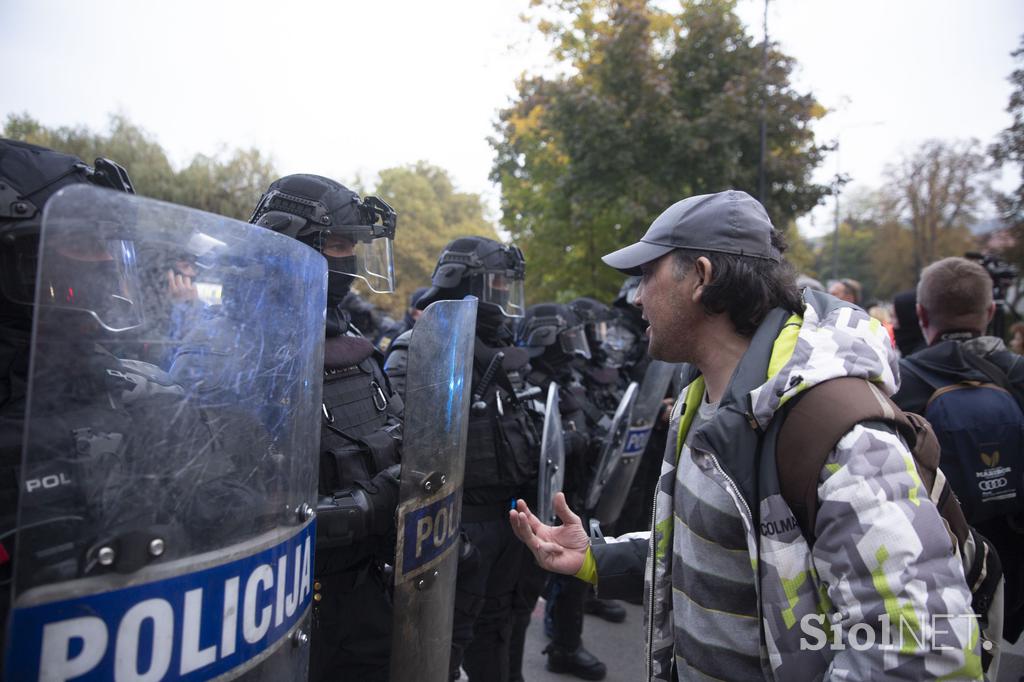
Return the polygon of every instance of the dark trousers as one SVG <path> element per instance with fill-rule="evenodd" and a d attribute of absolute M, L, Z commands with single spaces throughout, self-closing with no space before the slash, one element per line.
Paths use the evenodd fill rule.
<path fill-rule="evenodd" d="M 392 621 L 392 602 L 386 587 L 385 577 L 376 562 L 370 562 L 357 569 L 315 577 L 321 588 L 314 592 L 323 598 L 314 604 L 310 654 L 310 682 L 388 682 Z"/>
<path fill-rule="evenodd" d="M 451 665 L 453 675 L 460 665 L 465 668 L 471 682 L 507 682 L 509 671 L 509 647 L 512 627 L 511 611 L 515 588 L 526 551 L 525 547 L 513 534 L 506 512 L 499 508 L 497 513 L 482 521 L 470 520 L 479 517 L 468 507 L 463 508 L 463 530 L 473 547 L 474 559 L 460 564 L 456 587 Z"/>
<path fill-rule="evenodd" d="M 522 664 L 526 632 L 531 620 L 533 610 L 540 595 L 543 591 L 549 574 L 538 566 L 530 555 L 524 557 L 512 607 L 512 630 L 510 646 L 510 667 L 509 682 L 522 682 Z"/>
<path fill-rule="evenodd" d="M 552 575 L 546 597 L 546 617 L 550 616 L 552 624 L 552 644 L 559 648 L 574 652 L 582 644 L 583 618 L 583 606 L 589 588 L 589 584 L 572 576 Z"/>

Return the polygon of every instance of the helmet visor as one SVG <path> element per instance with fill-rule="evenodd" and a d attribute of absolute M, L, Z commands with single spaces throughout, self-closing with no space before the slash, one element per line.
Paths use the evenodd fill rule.
<path fill-rule="evenodd" d="M 584 325 L 578 325 L 568 328 L 559 334 L 559 341 L 562 351 L 569 355 L 576 355 L 588 360 L 592 357 L 590 348 L 586 336 Z"/>
<path fill-rule="evenodd" d="M 477 297 L 483 303 L 494 305 L 506 316 L 515 318 L 522 317 L 525 309 L 523 280 L 508 272 L 485 272 L 471 278 L 469 294 Z"/>
<path fill-rule="evenodd" d="M 601 347 L 606 356 L 606 365 L 617 368 L 624 365 L 638 339 L 637 335 L 627 328 L 613 322 L 601 322 L 594 327 L 601 330 L 600 337 Z"/>
<path fill-rule="evenodd" d="M 61 236 L 49 235 L 43 239 L 41 255 L 43 266 L 39 274 L 38 293 L 38 305 L 88 313 L 108 332 L 123 332 L 140 326 L 144 321 L 140 280 L 134 242 L 125 239 L 105 238 L 99 234 L 85 234 L 72 232 Z"/>
<path fill-rule="evenodd" d="M 395 289 L 394 261 L 393 256 L 393 240 L 388 237 L 380 237 L 364 239 L 353 233 L 333 233 L 323 232 L 319 241 L 320 250 L 327 259 L 329 270 L 338 274 L 349 275 L 362 280 L 373 293 L 392 293 Z"/>

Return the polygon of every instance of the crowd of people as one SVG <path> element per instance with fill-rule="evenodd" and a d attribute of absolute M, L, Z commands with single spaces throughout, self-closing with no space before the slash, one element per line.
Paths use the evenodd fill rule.
<path fill-rule="evenodd" d="M 252 536 L 278 499 L 283 444 L 300 447 L 295 413 L 313 420 L 304 431 L 319 434 L 309 680 L 387 680 L 393 656 L 393 582 L 407 389 L 417 321 L 432 302 L 477 300 L 465 455 L 448 678 L 489 682 L 522 681 L 525 634 L 539 598 L 544 598 L 547 669 L 594 681 L 607 676 L 606 665 L 585 645 L 584 614 L 624 622 L 623 600 L 644 604 L 647 679 L 979 679 L 996 674 L 1000 640 L 1015 641 L 1024 627 L 1024 576 L 1019 559 L 1024 513 L 1024 326 L 1009 327 L 1012 350 L 987 332 L 996 310 L 990 273 L 971 259 L 947 258 L 925 267 L 910 303 L 898 296 L 892 324 L 883 309 L 864 312 L 861 284 L 851 279 L 803 287 L 784 256 L 785 242 L 758 201 L 736 190 L 685 198 L 664 210 L 641 240 L 603 258 L 625 278 L 617 298 L 526 303 L 524 255 L 517 247 L 484 237 L 458 237 L 443 248 L 430 281 L 414 291 L 397 322 L 372 307 L 352 286 L 383 294 L 394 290 L 392 248 L 402 248 L 399 210 L 320 175 L 280 177 L 255 202 L 250 224 L 303 243 L 303 258 L 327 265 L 326 291 L 305 294 L 326 329 L 313 347 L 323 391 L 316 415 L 296 412 L 300 396 L 271 378 L 297 374 L 300 323 L 263 329 L 249 318 L 293 267 L 268 259 L 254 276 L 235 258 L 230 270 L 247 288 L 203 280 L 218 239 L 190 240 L 171 251 L 113 251 L 65 244 L 60 254 L 73 262 L 133 264 L 150 275 L 134 290 L 126 278 L 91 295 L 88 312 L 111 340 L 103 349 L 74 349 L 91 360 L 74 378 L 61 371 L 61 398 L 110 403 L 109 413 L 61 411 L 75 444 L 56 431 L 49 445 L 75 481 L 84 469 L 73 453 L 105 447 L 119 466 L 149 446 L 127 422 L 159 420 L 159 440 L 188 427 L 182 446 L 244 441 L 248 459 L 212 446 L 206 456 L 226 459 L 213 475 L 203 467 L 159 495 L 200 500 L 175 520 L 200 526 L 205 550 L 224 536 Z M 0 333 L 6 374 L 0 378 L 0 451 L 4 473 L 0 568 L 9 587 L 17 544 L 68 554 L 55 580 L 132 569 L 118 563 L 134 542 L 147 541 L 148 561 L 161 560 L 145 530 L 168 519 L 125 518 L 125 509 L 94 511 L 107 558 L 71 541 L 81 524 L 44 537 L 19 530 L 18 504 L 27 504 L 21 469 L 28 386 L 46 362 L 30 359 L 32 322 L 47 305 L 85 309 L 86 283 L 36 286 L 43 204 L 64 186 L 84 183 L 132 193 L 128 175 L 31 145 L 0 140 L 0 188 L 12 207 L 0 206 L 0 253 L 3 257 Z M 659 406 L 619 511 L 599 512 L 604 457 L 622 445 L 619 415 L 645 389 Z M 165 313 L 150 318 L 148 342 L 130 352 L 115 339 L 129 324 L 109 306 L 157 291 Z M 554 500 L 539 499 L 546 433 L 557 433 L 565 476 Z M 653 361 L 672 363 L 673 378 L 653 388 L 645 379 Z M 254 386 L 264 393 L 240 422 L 237 407 Z M 148 488 L 132 495 L 132 510 L 154 505 Z M 244 367 L 232 354 L 253 358 L 259 367 Z M 557 393 L 557 414 L 543 399 Z M 554 517 L 533 513 L 553 503 Z M 281 311 L 298 303 L 279 296 Z"/>

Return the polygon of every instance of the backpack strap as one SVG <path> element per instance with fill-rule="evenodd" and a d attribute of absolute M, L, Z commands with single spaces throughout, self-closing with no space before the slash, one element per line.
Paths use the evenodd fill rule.
<path fill-rule="evenodd" d="M 793 512 L 809 544 L 813 544 L 818 503 L 817 490 L 821 471 L 829 455 L 843 436 L 859 423 L 872 421 L 885 423 L 894 428 L 907 444 L 923 487 L 945 521 L 952 542 L 961 548 L 971 530 L 957 500 L 939 467 L 941 448 L 928 421 L 919 415 L 902 411 L 871 382 L 861 379 L 845 377 L 824 382 L 805 391 L 786 410 L 777 440 L 776 461 L 781 494 Z"/>
<path fill-rule="evenodd" d="M 1024 413 L 1024 397 L 1018 389 L 1013 384 L 1005 373 L 996 364 L 981 356 L 965 350 L 963 354 L 964 359 L 975 369 L 982 373 L 991 381 L 999 387 L 1007 391 L 1014 399 L 1020 408 Z"/>
<path fill-rule="evenodd" d="M 922 427 L 909 421 L 901 410 L 871 382 L 859 378 L 841 377 L 823 382 L 805 391 L 791 401 L 784 412 L 776 449 L 776 462 L 781 494 L 790 507 L 808 540 L 813 541 L 818 503 L 817 490 L 822 468 L 839 441 L 858 423 L 870 421 L 884 422 L 895 428 L 913 450 Z M 936 467 L 939 453 L 936 444 L 934 456 Z M 926 421 L 923 428 L 929 428 Z"/>
<path fill-rule="evenodd" d="M 895 417 L 894 411 L 880 400 L 866 380 L 844 377 L 823 382 L 805 391 L 792 401 L 784 413 L 776 449 L 776 462 L 781 493 L 796 517 L 806 538 L 813 539 L 818 503 L 817 489 L 821 471 L 829 455 L 841 438 L 859 422 L 881 418 L 891 420 Z"/>

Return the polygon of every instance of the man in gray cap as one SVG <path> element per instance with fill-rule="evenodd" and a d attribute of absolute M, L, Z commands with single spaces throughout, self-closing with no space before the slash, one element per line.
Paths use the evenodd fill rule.
<path fill-rule="evenodd" d="M 521 499 L 509 517 L 518 536 L 528 545 L 542 567 L 595 583 L 601 597 L 630 599 L 644 589 L 647 679 L 932 679 L 945 675 L 959 679 L 981 679 L 978 633 L 963 572 L 937 509 L 922 489 L 908 447 L 892 428 L 877 422 L 855 424 L 836 444 L 818 475 L 816 523 L 806 532 L 779 490 L 791 472 L 776 466 L 775 440 L 784 403 L 813 386 L 838 377 L 863 378 L 890 395 L 898 386 L 897 361 L 886 333 L 859 309 L 821 292 L 807 290 L 801 301 L 790 265 L 782 258 L 784 243 L 759 202 L 740 190 L 686 198 L 661 213 L 640 241 L 604 257 L 608 266 L 643 277 L 635 301 L 647 322 L 650 356 L 667 362 L 687 362 L 684 391 L 676 402 L 658 488 L 651 532 L 591 541 L 561 495 L 555 505 L 562 526 L 542 525 Z M 913 636 L 893 637 L 888 624 L 908 621 L 913 620 Z M 937 613 L 952 620 L 935 622 Z"/>

